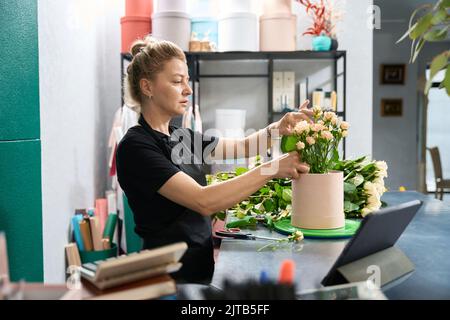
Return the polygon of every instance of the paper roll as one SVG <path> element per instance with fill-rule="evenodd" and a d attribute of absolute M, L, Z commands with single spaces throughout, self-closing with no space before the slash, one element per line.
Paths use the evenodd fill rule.
<path fill-rule="evenodd" d="M 84 249 L 86 251 L 92 251 L 93 249 L 92 237 L 91 235 L 90 228 L 90 224 L 85 220 L 83 220 L 79 222 L 80 230 L 82 236 Z"/>

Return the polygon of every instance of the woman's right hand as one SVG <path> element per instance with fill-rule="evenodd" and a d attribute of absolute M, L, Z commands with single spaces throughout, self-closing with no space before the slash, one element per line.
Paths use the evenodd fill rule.
<path fill-rule="evenodd" d="M 306 163 L 302 163 L 299 154 L 295 151 L 291 152 L 283 155 L 278 158 L 271 161 L 266 164 L 270 164 L 270 169 L 274 170 L 273 178 L 288 178 L 297 179 L 301 173 L 309 173 L 309 167 Z"/>

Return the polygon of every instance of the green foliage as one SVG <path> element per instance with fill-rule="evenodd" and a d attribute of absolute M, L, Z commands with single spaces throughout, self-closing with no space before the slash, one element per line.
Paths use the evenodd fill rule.
<path fill-rule="evenodd" d="M 283 214 L 283 217 L 287 216 L 281 212 L 290 206 L 292 197 L 291 183 L 291 179 L 273 179 L 247 199 L 239 203 L 235 206 L 227 210 L 232 213 L 239 219 L 243 219 L 249 216 L 262 216 L 266 218 L 266 222 L 269 217 L 277 219 L 277 216 Z M 207 179 L 208 185 L 215 183 L 219 183 L 240 175 L 248 171 L 248 168 L 236 168 L 234 172 L 220 172 L 213 175 L 207 175 Z M 215 213 L 214 218 L 224 220 L 225 216 L 225 211 Z M 250 225 L 255 221 L 251 220 L 251 221 Z"/>
<path fill-rule="evenodd" d="M 365 157 L 361 157 L 353 160 L 341 160 L 336 163 L 332 169 L 343 171 L 344 177 L 344 211 L 347 218 L 361 218 L 363 214 L 363 209 L 377 210 L 382 203 L 380 202 L 378 208 L 369 202 L 369 197 L 373 196 L 379 199 L 384 191 L 384 179 L 387 175 L 386 169 L 380 169 L 383 165 L 376 161 L 370 161 Z M 292 192 L 290 179 L 273 179 L 248 198 L 228 210 L 238 219 L 227 225 L 227 227 L 252 227 L 256 225 L 258 219 L 264 220 L 268 228 L 273 227 L 273 222 L 290 217 L 291 211 Z M 221 172 L 214 175 L 207 175 L 208 184 L 223 182 L 249 170 L 242 168 L 236 168 L 234 172 Z M 368 181 L 378 188 L 371 191 L 366 190 L 365 186 Z M 224 220 L 225 216 L 225 212 L 219 212 L 214 216 L 218 219 Z"/>
<path fill-rule="evenodd" d="M 410 18 L 408 29 L 406 32 L 397 42 L 398 43 L 409 37 L 412 41 L 411 46 L 411 54 L 410 63 L 414 63 L 419 55 L 426 42 L 442 41 L 446 39 L 450 28 L 450 0 L 439 0 L 435 5 L 429 4 L 422 5 L 413 12 Z M 444 80 L 440 84 L 439 88 L 445 88 L 447 95 L 450 95 L 450 68 L 449 64 L 450 50 L 446 50 L 434 58 L 431 64 L 430 76 L 426 84 L 424 92 L 427 96 L 434 78 L 439 71 L 444 70 L 445 74 Z"/>

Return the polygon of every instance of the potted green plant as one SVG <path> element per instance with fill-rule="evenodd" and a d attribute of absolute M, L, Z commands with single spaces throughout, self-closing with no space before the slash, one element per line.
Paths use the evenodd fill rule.
<path fill-rule="evenodd" d="M 314 114 L 312 122 L 302 121 L 298 123 L 294 129 L 294 134 L 290 136 L 283 136 L 281 145 L 283 153 L 297 150 L 303 162 L 307 163 L 310 167 L 309 173 L 300 175 L 298 179 L 292 180 L 292 207 L 291 224 L 296 227 L 307 229 L 332 229 L 341 228 L 345 226 L 344 203 L 344 180 L 343 171 L 333 170 L 339 162 L 338 146 L 342 138 L 346 137 L 349 126 L 347 122 L 339 120 L 335 113 L 330 111 L 324 112 L 317 106 L 313 108 Z"/>

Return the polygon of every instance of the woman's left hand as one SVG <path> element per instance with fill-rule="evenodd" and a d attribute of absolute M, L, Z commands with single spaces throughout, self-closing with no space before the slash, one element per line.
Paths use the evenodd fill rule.
<path fill-rule="evenodd" d="M 272 123 L 269 127 L 270 130 L 279 130 L 279 136 L 286 135 L 292 135 L 295 127 L 297 123 L 303 120 L 310 122 L 313 115 L 313 111 L 306 108 L 309 104 L 309 100 L 305 100 L 300 107 L 298 111 L 290 112 L 286 113 L 279 121 Z"/>

